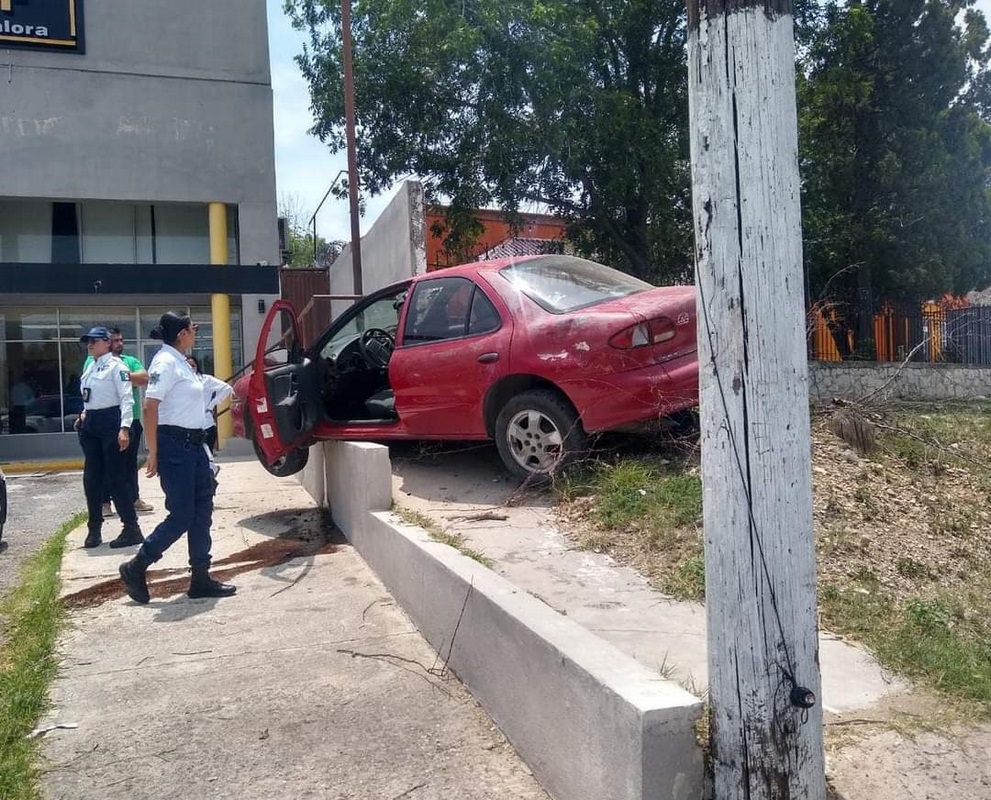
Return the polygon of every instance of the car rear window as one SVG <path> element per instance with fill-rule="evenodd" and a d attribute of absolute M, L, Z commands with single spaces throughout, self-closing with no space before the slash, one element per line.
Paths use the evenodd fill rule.
<path fill-rule="evenodd" d="M 548 312 L 558 314 L 565 313 L 617 298 L 634 294 L 654 288 L 650 284 L 627 274 L 598 263 L 570 256 L 554 255 L 514 263 L 500 270 L 500 274 L 520 291 Z"/>

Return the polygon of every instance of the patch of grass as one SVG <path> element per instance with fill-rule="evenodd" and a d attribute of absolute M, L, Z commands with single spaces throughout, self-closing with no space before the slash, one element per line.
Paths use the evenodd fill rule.
<path fill-rule="evenodd" d="M 705 596 L 705 564 L 702 548 L 699 548 L 698 552 L 679 562 L 672 573 L 663 581 L 663 590 L 668 594 L 677 599 L 684 599 L 702 602 Z"/>
<path fill-rule="evenodd" d="M 939 409 L 921 413 L 910 404 L 894 407 L 891 413 L 892 426 L 884 431 L 881 438 L 886 449 L 912 469 L 942 474 L 948 466 L 968 464 L 973 468 L 974 460 L 983 461 L 987 450 L 991 445 L 991 404 L 987 401 L 952 401 L 941 404 Z"/>
<path fill-rule="evenodd" d="M 40 796 L 37 788 L 36 741 L 25 739 L 47 708 L 49 687 L 57 673 L 58 665 L 55 649 L 56 640 L 64 619 L 64 612 L 58 597 L 60 584 L 58 573 L 67 534 L 88 519 L 83 511 L 66 522 L 23 566 L 21 583 L 0 603 L 0 617 L 3 621 L 3 643 L 0 647 L 0 753 L 0 796 L 6 800 L 34 800 Z"/>
<path fill-rule="evenodd" d="M 470 548 L 462 535 L 446 531 L 430 517 L 420 512 L 405 508 L 394 504 L 393 511 L 402 519 L 409 524 L 423 528 L 432 540 L 447 545 L 488 568 L 492 568 L 493 562 L 480 551 Z"/>
<path fill-rule="evenodd" d="M 924 598 L 915 598 L 900 606 L 894 604 L 868 574 L 861 574 L 845 587 L 830 583 L 822 588 L 820 598 L 825 624 L 832 630 L 852 635 L 873 649 L 881 662 L 907 676 L 948 694 L 982 703 L 986 713 L 991 713 L 991 611 L 988 590 L 991 586 L 991 573 L 980 582 L 981 586 L 966 597 L 942 594 Z"/>
<path fill-rule="evenodd" d="M 598 500 L 593 513 L 594 520 L 604 528 L 621 528 L 649 519 L 653 528 L 664 526 L 682 527 L 696 524 L 700 520 L 702 509 L 702 489 L 698 475 L 668 470 L 647 460 L 623 459 L 614 464 L 599 464 L 584 477 L 584 485 L 597 496 Z"/>

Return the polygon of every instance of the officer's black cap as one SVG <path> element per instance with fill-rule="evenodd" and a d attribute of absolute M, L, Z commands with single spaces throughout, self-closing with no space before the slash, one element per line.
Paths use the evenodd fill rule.
<path fill-rule="evenodd" d="M 91 340 L 105 340 L 109 341 L 111 337 L 110 333 L 107 327 L 103 326 L 97 326 L 90 329 L 89 332 L 80 337 L 80 342 L 88 342 Z"/>

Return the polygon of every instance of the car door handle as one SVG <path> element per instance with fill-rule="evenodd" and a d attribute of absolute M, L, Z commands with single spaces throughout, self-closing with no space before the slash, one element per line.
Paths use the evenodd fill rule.
<path fill-rule="evenodd" d="M 492 363 L 498 361 L 500 354 L 493 352 L 480 355 L 476 360 L 480 363 Z"/>

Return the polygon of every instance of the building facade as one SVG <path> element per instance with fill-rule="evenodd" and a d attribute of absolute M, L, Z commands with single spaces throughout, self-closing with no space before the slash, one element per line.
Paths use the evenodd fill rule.
<path fill-rule="evenodd" d="M 223 378 L 226 342 L 235 371 L 251 356 L 266 306 L 278 296 L 279 251 L 274 163 L 273 111 L 265 0 L 214 0 L 201 4 L 145 3 L 132 0 L 0 0 L 0 459 L 79 454 L 71 426 L 81 404 L 77 385 L 86 351 L 77 340 L 93 324 L 117 325 L 123 330 L 127 351 L 147 362 L 158 345 L 147 336 L 164 309 L 187 310 L 200 323 L 197 356 Z"/>

